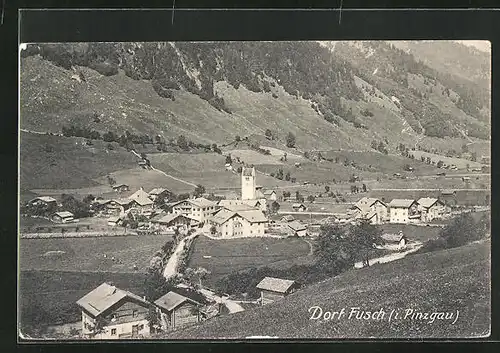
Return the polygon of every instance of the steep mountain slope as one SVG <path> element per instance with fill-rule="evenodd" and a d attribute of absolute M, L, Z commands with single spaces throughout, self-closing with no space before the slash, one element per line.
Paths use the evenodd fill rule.
<path fill-rule="evenodd" d="M 485 270 L 490 266 L 490 240 L 480 243 L 432 253 L 413 255 L 390 263 L 374 265 L 368 268 L 349 271 L 338 276 L 300 290 L 279 301 L 247 311 L 213 319 L 195 327 L 166 334 L 168 338 L 181 339 L 226 338 L 239 339 L 254 336 L 264 336 L 278 338 L 390 338 L 394 337 L 421 338 L 450 338 L 479 337 L 488 335 L 490 330 L 490 272 Z M 444 320 L 436 318 L 419 319 L 411 316 L 403 318 L 407 309 L 426 313 L 440 312 L 453 313 L 453 319 Z M 360 311 L 376 312 L 382 309 L 386 312 L 383 318 L 358 319 L 354 316 L 348 319 L 352 307 L 358 307 Z M 342 318 L 324 316 L 320 319 L 311 319 L 313 306 L 322 307 L 323 313 L 339 311 L 344 307 L 346 312 Z M 400 316 L 389 321 L 389 315 L 394 308 Z"/>
<path fill-rule="evenodd" d="M 263 135 L 267 128 L 276 131 L 281 144 L 285 142 L 286 135 L 291 132 L 297 136 L 296 145 L 302 149 L 350 149 L 369 150 L 372 139 L 387 140 L 389 152 L 399 143 L 413 145 L 425 136 L 456 139 L 489 138 L 489 115 L 479 96 L 469 94 L 453 76 L 436 80 L 434 70 L 382 42 L 339 42 L 332 55 L 331 43 L 326 46 L 316 42 L 222 42 L 178 43 L 90 43 L 30 45 L 22 52 L 21 69 L 21 124 L 24 129 L 59 132 L 63 125 L 86 126 L 104 133 L 109 130 L 122 135 L 127 130 L 138 134 L 162 135 L 166 138 L 174 138 L 181 134 L 198 143 L 229 143 L 236 136 Z"/>

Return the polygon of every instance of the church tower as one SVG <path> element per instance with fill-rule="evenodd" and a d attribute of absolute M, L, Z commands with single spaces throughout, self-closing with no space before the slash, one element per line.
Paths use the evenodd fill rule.
<path fill-rule="evenodd" d="M 248 168 L 242 167 L 242 174 L 241 179 L 242 177 L 241 192 L 241 200 L 253 200 L 256 198 L 255 167 Z"/>

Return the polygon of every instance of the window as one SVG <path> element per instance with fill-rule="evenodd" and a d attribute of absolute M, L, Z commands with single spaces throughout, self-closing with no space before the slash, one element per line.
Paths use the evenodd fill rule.
<path fill-rule="evenodd" d="M 111 335 L 116 335 L 116 328 L 112 328 L 111 331 Z"/>
<path fill-rule="evenodd" d="M 144 329 L 144 325 L 142 324 L 140 325 L 139 326 L 139 330 L 143 330 Z"/>
<path fill-rule="evenodd" d="M 137 315 L 137 310 L 133 309 L 135 310 L 132 310 L 132 317 L 136 317 Z"/>

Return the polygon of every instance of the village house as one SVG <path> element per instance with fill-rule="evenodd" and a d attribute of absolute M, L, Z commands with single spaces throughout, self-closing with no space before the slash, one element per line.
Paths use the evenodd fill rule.
<path fill-rule="evenodd" d="M 241 205 L 248 206 L 252 208 L 259 209 L 262 211 L 266 211 L 265 203 L 260 200 L 235 200 L 226 199 L 218 201 L 218 206 L 230 209 Z"/>
<path fill-rule="evenodd" d="M 112 186 L 112 187 L 114 191 L 119 193 L 126 192 L 130 190 L 129 186 L 125 184 L 116 184 Z"/>
<path fill-rule="evenodd" d="M 104 283 L 77 301 L 77 305 L 82 309 L 82 334 L 86 337 L 100 339 L 115 339 L 138 338 L 146 337 L 150 334 L 150 330 L 148 320 L 148 315 L 151 304 L 139 296 L 127 291 L 119 289 L 109 283 Z"/>
<path fill-rule="evenodd" d="M 196 324 L 202 321 L 202 315 L 200 311 L 202 305 L 201 303 L 186 296 L 179 294 L 174 291 L 170 291 L 154 302 L 160 318 L 160 325 L 163 331 L 168 331 Z"/>
<path fill-rule="evenodd" d="M 255 199 L 265 199 L 265 196 L 263 191 L 263 187 L 261 186 L 256 186 L 255 189 Z"/>
<path fill-rule="evenodd" d="M 307 207 L 302 203 L 294 203 L 292 206 L 293 210 L 299 212 L 303 212 L 307 210 Z"/>
<path fill-rule="evenodd" d="M 216 203 L 207 199 L 201 197 L 199 198 L 182 200 L 177 202 L 172 205 L 172 212 L 176 214 L 181 214 L 197 220 L 201 223 L 206 221 L 218 208 Z"/>
<path fill-rule="evenodd" d="M 56 212 L 52 217 L 52 221 L 58 223 L 68 223 L 73 222 L 75 221 L 73 213 L 66 211 L 59 211 L 61 212 Z"/>
<path fill-rule="evenodd" d="M 441 219 L 451 212 L 450 208 L 437 198 L 432 198 L 426 197 L 424 198 L 420 198 L 417 202 L 419 206 L 419 210 L 421 213 L 421 222 L 429 222 L 435 219 Z"/>
<path fill-rule="evenodd" d="M 288 232 L 289 236 L 298 236 L 300 237 L 307 236 L 307 226 L 298 221 L 292 221 L 286 224 L 286 231 Z"/>
<path fill-rule="evenodd" d="M 299 287 L 298 283 L 292 280 L 283 279 L 271 277 L 265 277 L 256 287 L 261 293 L 260 301 L 261 305 L 265 305 L 271 303 L 284 297 L 296 291 Z"/>
<path fill-rule="evenodd" d="M 394 250 L 401 250 L 405 249 L 408 243 L 408 239 L 407 238 L 403 233 L 401 230 L 398 234 L 392 234 L 386 233 L 382 234 L 381 238 L 384 240 L 385 244 L 381 246 L 377 246 L 377 248 L 381 249 Z"/>
<path fill-rule="evenodd" d="M 272 201 L 276 201 L 277 199 L 277 195 L 276 191 L 272 190 L 265 190 L 263 194 L 266 199 Z"/>
<path fill-rule="evenodd" d="M 221 209 L 210 218 L 208 222 L 211 232 L 215 231 L 214 235 L 222 238 L 245 237 L 253 237 L 264 236 L 269 222 L 268 220 L 262 211 L 255 209 L 246 209 L 240 206 L 236 206 L 238 210 L 230 210 L 226 208 Z"/>
<path fill-rule="evenodd" d="M 28 205 L 33 206 L 41 206 L 47 208 L 53 208 L 57 207 L 57 200 L 49 196 L 41 196 L 33 199 L 28 202 Z"/>
<path fill-rule="evenodd" d="M 294 215 L 286 215 L 282 217 L 281 220 L 283 222 L 291 222 L 295 220 L 296 219 L 292 216 Z"/>
<path fill-rule="evenodd" d="M 128 198 L 123 198 L 121 199 L 116 199 L 112 200 L 108 203 L 107 204 L 108 212 L 109 212 L 116 215 L 116 214 L 121 215 L 133 207 L 137 207 L 139 206 L 136 201 Z"/>
<path fill-rule="evenodd" d="M 440 192 L 439 199 L 448 206 L 453 207 L 457 205 L 457 198 L 456 191 L 454 190 L 444 190 Z"/>
<path fill-rule="evenodd" d="M 164 188 L 154 188 L 148 193 L 149 197 L 153 202 L 157 200 L 157 199 L 161 197 L 164 198 L 164 199 L 169 197 L 172 193 L 172 192 Z"/>
<path fill-rule="evenodd" d="M 406 224 L 420 220 L 420 215 L 418 211 L 418 204 L 415 200 L 411 199 L 394 199 L 389 203 L 390 213 L 390 223 L 402 223 Z"/>
<path fill-rule="evenodd" d="M 150 221 L 154 228 L 163 231 L 172 231 L 176 228 L 180 227 L 186 230 L 193 227 L 197 227 L 200 223 L 198 220 L 187 215 L 177 214 L 169 213 L 171 214 L 165 214 L 160 217 L 153 217 Z"/>
<path fill-rule="evenodd" d="M 356 220 L 367 220 L 371 223 L 369 224 L 381 224 L 383 223 L 381 219 L 379 218 L 378 214 L 374 211 L 369 211 L 366 213 L 360 213 L 357 215 L 355 217 Z"/>
<path fill-rule="evenodd" d="M 149 198 L 149 194 L 145 192 L 143 188 L 141 186 L 141 188 L 130 196 L 129 195 L 129 199 L 134 201 L 136 204 L 133 208 L 137 210 L 142 213 L 148 212 L 152 211 L 154 206 L 154 202 Z"/>
<path fill-rule="evenodd" d="M 108 226 L 115 227 L 121 224 L 122 222 L 122 218 L 118 216 L 114 216 L 109 218 L 108 218 L 107 222 Z"/>
<path fill-rule="evenodd" d="M 376 198 L 364 197 L 358 201 L 353 207 L 360 212 L 361 216 L 366 216 L 370 214 L 370 218 L 373 224 L 380 224 L 384 222 L 387 218 L 388 212 L 388 208 L 386 204 L 382 201 Z M 371 213 L 374 212 L 375 216 Z"/>

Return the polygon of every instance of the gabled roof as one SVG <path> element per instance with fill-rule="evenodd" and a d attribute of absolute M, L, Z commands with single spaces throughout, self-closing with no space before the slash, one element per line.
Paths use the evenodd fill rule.
<path fill-rule="evenodd" d="M 283 221 L 290 222 L 296 219 L 292 216 L 294 215 L 286 215 L 281 218 Z"/>
<path fill-rule="evenodd" d="M 298 221 L 292 221 L 287 224 L 292 230 L 296 231 L 307 230 L 306 225 L 303 224 Z"/>
<path fill-rule="evenodd" d="M 268 222 L 267 218 L 262 211 L 258 210 L 250 210 L 246 211 L 238 211 L 237 214 L 246 220 L 251 223 L 259 223 Z"/>
<path fill-rule="evenodd" d="M 152 189 L 149 193 L 149 195 L 159 195 L 165 192 L 170 192 L 170 191 L 164 188 L 156 188 Z"/>
<path fill-rule="evenodd" d="M 292 208 L 307 207 L 302 203 L 294 203 L 292 206 Z"/>
<path fill-rule="evenodd" d="M 110 222 L 114 222 L 115 223 L 121 220 L 121 217 L 117 216 L 113 216 L 107 219 L 109 220 L 106 221 Z"/>
<path fill-rule="evenodd" d="M 263 194 L 267 196 L 272 194 L 277 192 L 274 190 L 265 190 Z"/>
<path fill-rule="evenodd" d="M 255 288 L 260 289 L 267 290 L 282 293 L 284 293 L 289 290 L 289 289 L 292 285 L 296 283 L 295 281 L 271 277 L 265 277 Z"/>
<path fill-rule="evenodd" d="M 389 207 L 402 208 L 408 208 L 412 206 L 412 204 L 416 202 L 415 200 L 411 199 L 394 199 L 389 203 Z"/>
<path fill-rule="evenodd" d="M 115 199 L 111 201 L 113 201 L 123 206 L 123 205 L 127 205 L 135 201 L 136 200 L 134 200 L 127 198 L 122 198 L 120 199 Z"/>
<path fill-rule="evenodd" d="M 95 317 L 101 314 L 125 298 L 128 297 L 140 302 L 145 305 L 149 305 L 149 302 L 148 302 L 139 296 L 127 291 L 115 287 L 107 283 L 104 283 L 99 286 L 78 300 L 77 304 Z"/>
<path fill-rule="evenodd" d="M 57 202 L 57 200 L 49 196 L 39 196 L 41 197 L 37 197 L 30 201 L 31 202 L 38 200 L 43 201 L 47 203 L 53 202 Z"/>
<path fill-rule="evenodd" d="M 372 198 L 364 197 L 355 203 L 355 208 L 356 207 L 362 210 L 365 208 L 371 207 L 371 206 L 377 202 L 381 202 L 384 206 L 386 204 L 380 200 L 376 198 Z"/>
<path fill-rule="evenodd" d="M 122 184 L 124 183 L 120 184 L 116 184 L 111 187 L 114 189 L 118 188 L 120 187 L 124 187 L 122 186 L 126 187 L 130 187 L 126 184 Z"/>
<path fill-rule="evenodd" d="M 160 298 L 154 302 L 155 305 L 159 307 L 168 311 L 170 311 L 174 309 L 180 305 L 186 302 L 189 302 L 196 305 L 201 305 L 200 303 L 192 299 L 188 298 L 173 291 L 170 291 Z"/>
<path fill-rule="evenodd" d="M 197 207 L 203 208 L 208 207 L 216 206 L 218 204 L 203 197 L 198 197 L 200 198 L 191 199 L 187 199 L 179 201 L 173 204 L 173 206 L 175 206 L 181 203 L 186 202 L 187 202 Z"/>
<path fill-rule="evenodd" d="M 134 193 L 130 196 L 129 195 L 129 199 L 136 201 L 140 206 L 145 206 L 150 205 L 154 203 L 149 197 L 148 193 L 147 193 L 142 189 L 140 189 Z"/>
<path fill-rule="evenodd" d="M 57 212 L 53 214 L 56 215 L 62 218 L 65 218 L 74 217 L 73 213 L 72 213 L 68 211 L 59 211 L 61 212 Z"/>
<path fill-rule="evenodd" d="M 443 190 L 442 192 L 441 190 L 441 195 L 452 195 L 456 193 L 454 190 Z"/>
<path fill-rule="evenodd" d="M 211 217 L 211 221 L 221 225 L 222 224 L 223 224 L 237 214 L 236 213 L 236 212 L 225 209 L 221 209 Z"/>
<path fill-rule="evenodd" d="M 381 235 L 381 238 L 387 242 L 392 243 L 398 243 L 402 240 L 400 239 L 407 238 L 402 234 L 401 233 L 397 234 L 385 233 Z"/>
<path fill-rule="evenodd" d="M 422 206 L 426 208 L 430 208 L 431 207 L 435 204 L 437 203 L 441 203 L 441 204 L 443 203 L 436 198 L 432 198 L 426 197 L 425 198 L 421 198 L 416 202 Z"/>
<path fill-rule="evenodd" d="M 113 200 L 106 200 L 102 199 L 100 200 L 95 200 L 94 202 L 99 204 L 100 205 L 104 205 L 109 203 Z"/>
<path fill-rule="evenodd" d="M 190 220 L 199 221 L 195 219 L 186 215 L 178 214 L 167 214 L 165 215 L 164 215 L 160 218 L 159 219 L 151 220 L 153 222 L 163 224 L 167 224 L 180 217 L 185 218 Z"/>

